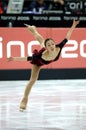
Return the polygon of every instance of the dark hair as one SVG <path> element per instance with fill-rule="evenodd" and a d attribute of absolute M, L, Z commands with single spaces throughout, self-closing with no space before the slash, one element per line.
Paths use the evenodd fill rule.
<path fill-rule="evenodd" d="M 46 38 L 48 39 L 45 39 L 44 44 L 46 48 L 46 43 L 50 40 L 55 41 L 51 38 Z"/>

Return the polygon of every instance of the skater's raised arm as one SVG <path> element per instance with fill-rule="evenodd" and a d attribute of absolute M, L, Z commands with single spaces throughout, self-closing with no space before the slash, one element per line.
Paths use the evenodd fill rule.
<path fill-rule="evenodd" d="M 79 23 L 79 21 L 75 21 L 74 19 L 73 23 L 66 36 L 66 39 L 69 40 L 72 34 L 72 33 L 76 27 Z"/>
<path fill-rule="evenodd" d="M 37 41 L 39 41 L 39 42 L 42 48 L 43 46 L 44 48 L 44 38 L 42 36 L 37 30 L 36 26 L 32 25 L 33 26 L 25 24 L 24 24 L 27 28 L 28 26 L 29 31 L 33 34 Z"/>

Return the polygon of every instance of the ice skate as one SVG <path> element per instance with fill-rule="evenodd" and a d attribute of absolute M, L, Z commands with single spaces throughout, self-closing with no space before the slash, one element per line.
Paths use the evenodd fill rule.
<path fill-rule="evenodd" d="M 28 98 L 23 98 L 20 104 L 20 111 L 22 111 L 26 110 L 27 102 L 28 102 Z"/>

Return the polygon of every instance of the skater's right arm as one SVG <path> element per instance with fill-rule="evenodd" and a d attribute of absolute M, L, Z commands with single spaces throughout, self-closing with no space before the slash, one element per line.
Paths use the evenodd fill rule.
<path fill-rule="evenodd" d="M 37 42 L 38 40 L 42 48 L 43 46 L 44 48 L 44 39 L 40 33 L 39 35 L 39 31 L 38 33 L 36 26 L 32 25 L 33 26 L 25 24 L 23 24 L 27 27 L 28 27 L 29 30 L 34 36 L 37 40 Z"/>
<path fill-rule="evenodd" d="M 27 61 L 27 57 L 11 57 L 7 58 L 9 62 L 12 61 Z"/>

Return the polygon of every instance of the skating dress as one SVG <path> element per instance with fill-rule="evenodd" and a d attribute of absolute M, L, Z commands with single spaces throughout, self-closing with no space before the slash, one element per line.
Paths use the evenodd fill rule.
<path fill-rule="evenodd" d="M 40 51 L 39 49 L 39 51 L 35 49 L 33 52 L 33 54 L 34 55 L 27 57 L 27 61 L 30 61 L 31 64 L 36 64 L 37 66 L 41 66 L 45 65 L 50 64 L 50 63 L 58 60 L 61 53 L 61 51 L 64 46 L 68 40 L 66 38 L 60 43 L 55 45 L 57 49 L 59 46 L 60 50 L 59 53 L 57 55 L 54 60 L 48 60 L 48 61 L 43 59 L 42 56 L 43 52 L 47 49 L 43 47 Z"/>

